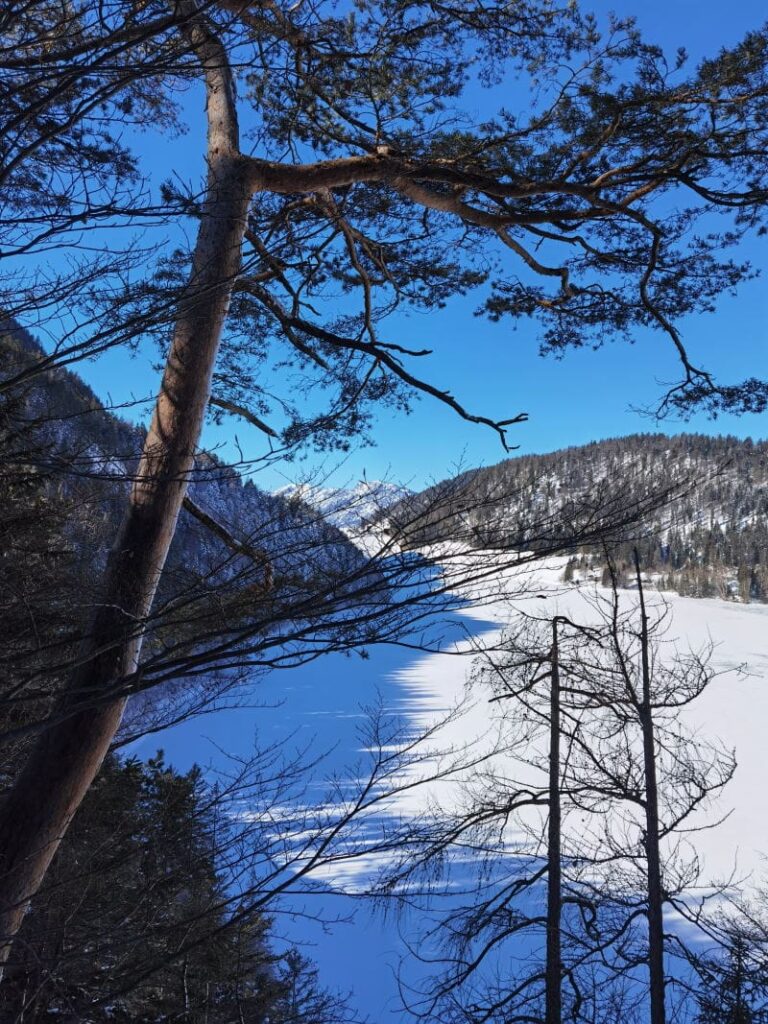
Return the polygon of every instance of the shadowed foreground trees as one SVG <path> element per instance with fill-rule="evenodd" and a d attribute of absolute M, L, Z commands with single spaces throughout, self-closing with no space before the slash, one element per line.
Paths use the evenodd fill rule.
<path fill-rule="evenodd" d="M 144 763 L 109 758 L 52 865 L 46 883 L 27 914 L 0 995 L 3 1022 L 114 1021 L 135 1024 L 179 1019 L 214 1024 L 273 1022 L 277 1024 L 335 1024 L 354 1019 L 342 998 L 320 989 L 313 966 L 296 950 L 278 954 L 272 947 L 270 919 L 262 912 L 227 902 L 232 869 L 226 808 L 215 792 L 204 786 L 199 771 L 177 774 L 159 756 Z"/>
<path fill-rule="evenodd" d="M 452 393 L 414 372 L 413 361 L 425 352 L 383 337 L 382 315 L 398 306 L 429 309 L 452 294 L 488 284 L 478 301 L 492 318 L 544 315 L 543 345 L 554 350 L 652 326 L 668 336 L 682 360 L 682 378 L 667 400 L 762 408 L 766 384 L 755 380 L 728 390 L 690 360 L 674 319 L 709 305 L 749 272 L 720 252 L 759 218 L 765 193 L 765 37 L 755 32 L 743 45 L 688 74 L 670 67 L 627 26 L 615 26 L 606 41 L 573 9 L 532 2 L 497 8 L 481 4 L 413 2 L 363 3 L 347 18 L 333 8 L 180 0 L 176 3 L 55 5 L 37 0 L 3 15 L 5 220 L 10 228 L 3 302 L 8 316 L 64 315 L 69 333 L 56 354 L 4 383 L 8 388 L 62 361 L 155 336 L 166 360 L 159 394 L 90 624 L 58 707 L 5 800 L 0 814 L 1 932 L 9 941 L 119 728 L 125 704 L 124 682 L 138 672 L 146 629 L 184 500 L 212 390 L 217 410 L 237 408 L 284 453 L 310 441 L 324 449 L 361 432 L 370 402 L 404 406 L 415 391 L 429 395 L 505 439 L 520 412 L 498 418 L 465 409 Z M 178 121 L 174 99 L 192 81 L 206 91 L 206 182 L 201 188 L 166 184 L 149 200 L 140 167 L 112 126 L 144 120 L 163 129 Z M 459 100 L 466 83 L 493 84 L 520 70 L 552 85 L 540 108 L 515 120 L 504 108 L 481 125 L 468 125 Z M 80 231 L 188 223 L 198 232 L 192 250 L 162 251 L 157 271 L 147 278 L 137 270 L 147 259 L 129 244 L 82 257 Z M 701 214 L 737 211 L 720 234 L 695 229 Z M 287 361 L 303 382 L 281 396 L 275 365 Z M 56 247 L 73 257 L 65 271 L 51 270 L 42 255 Z M 241 119 L 256 149 L 241 144 Z"/>

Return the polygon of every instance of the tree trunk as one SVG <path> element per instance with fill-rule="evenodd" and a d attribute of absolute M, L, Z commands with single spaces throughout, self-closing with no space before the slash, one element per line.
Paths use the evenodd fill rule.
<path fill-rule="evenodd" d="M 107 563 L 101 599 L 56 716 L 57 722 L 42 733 L 0 811 L 0 964 L 5 962 L 31 897 L 35 894 L 67 828 L 105 757 L 122 717 L 125 699 L 108 693 L 137 668 L 145 625 L 174 533 L 193 464 L 208 401 L 211 376 L 237 272 L 251 192 L 240 153 L 233 85 L 223 49 L 201 20 L 192 18 L 183 29 L 206 74 L 208 135 L 208 182 L 190 278 L 180 301 L 178 316 L 159 394 L 123 522 Z"/>
<path fill-rule="evenodd" d="M 560 776 L 560 684 L 557 619 L 552 622 L 553 633 L 551 663 L 549 772 L 548 788 L 549 793 L 548 845 L 547 850 L 548 870 L 545 993 L 545 1024 L 561 1024 L 562 1008 L 562 967 L 561 934 L 562 898 L 561 885 L 561 809 Z"/>
<path fill-rule="evenodd" d="M 650 980 L 650 1013 L 651 1024 L 665 1024 L 665 985 L 664 962 L 663 899 L 659 834 L 659 818 L 654 727 L 652 705 L 648 620 L 641 577 L 639 555 L 635 549 L 634 556 L 641 612 L 641 636 L 642 703 L 639 709 L 642 733 L 645 788 L 645 844 L 647 871 L 648 909 L 648 961 Z"/>

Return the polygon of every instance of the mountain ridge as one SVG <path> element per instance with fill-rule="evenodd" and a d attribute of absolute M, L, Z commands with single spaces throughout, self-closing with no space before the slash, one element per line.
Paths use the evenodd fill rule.
<path fill-rule="evenodd" d="M 597 547 L 571 542 L 566 527 L 580 509 L 599 503 L 601 494 L 644 500 L 656 485 L 679 484 L 684 493 L 612 550 L 621 579 L 627 583 L 633 546 L 637 545 L 643 566 L 659 586 L 692 596 L 768 601 L 768 441 L 692 433 L 669 435 L 649 432 L 604 439 L 545 453 L 517 455 L 493 465 L 470 469 L 415 494 L 390 481 L 359 481 L 353 488 L 332 488 L 309 484 L 290 485 L 271 492 L 262 490 L 211 455 L 200 453 L 190 489 L 192 500 L 248 544 L 263 548 L 280 561 L 282 547 L 291 553 L 282 560 L 302 560 L 301 545 L 326 546 L 331 560 L 350 566 L 365 557 L 355 544 L 366 524 L 391 522 L 413 547 L 460 537 L 471 546 L 536 547 L 535 525 L 547 520 L 555 538 L 571 556 L 565 574 L 568 579 L 604 574 L 604 559 Z M 57 368 L 25 381 L 21 390 L 24 423 L 35 425 L 41 469 L 55 479 L 78 480 L 102 503 L 101 527 L 91 538 L 101 562 L 106 556 L 128 483 L 135 470 L 144 435 L 142 429 L 106 409 L 89 386 L 72 370 Z M 224 552 L 221 541 L 184 514 L 168 565 L 207 576 Z M 0 324 L 7 379 L 15 368 L 28 368 L 44 351 L 28 331 L 8 321 Z"/>
<path fill-rule="evenodd" d="M 415 544 L 449 539 L 451 532 L 459 530 L 477 546 L 536 547 L 536 523 L 567 523 L 577 510 L 599 503 L 599 494 L 635 502 L 647 496 L 654 487 L 678 487 L 681 493 L 672 503 L 664 503 L 638 528 L 635 535 L 611 546 L 622 582 L 628 582 L 633 547 L 637 546 L 644 570 L 654 576 L 658 586 L 688 596 L 733 598 L 745 601 L 768 601 L 768 441 L 741 440 L 729 435 L 640 433 L 569 447 L 540 455 L 520 455 L 487 467 L 471 469 L 428 488 L 392 509 L 388 515 L 402 528 L 408 517 L 421 516 L 420 534 L 411 538 Z M 599 577 L 605 568 L 605 559 L 597 546 L 570 544 L 563 528 L 563 547 L 571 556 L 567 579 L 585 569 Z M 443 507 L 439 517 L 424 512 L 432 504 Z M 462 511 L 451 514 L 450 503 L 454 498 Z"/>

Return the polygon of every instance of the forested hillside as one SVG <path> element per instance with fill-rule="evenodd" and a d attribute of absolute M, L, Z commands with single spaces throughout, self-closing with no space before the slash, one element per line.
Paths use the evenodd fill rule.
<path fill-rule="evenodd" d="M 88 525 L 88 560 L 105 556 L 119 519 L 127 486 L 134 478 L 145 431 L 106 409 L 79 375 L 58 368 L 32 377 L 4 399 L 3 411 L 8 427 L 27 463 L 36 465 L 40 483 L 64 500 L 75 495 L 93 512 Z M 324 548 L 326 564 L 339 570 L 362 562 L 361 556 L 344 535 L 295 494 L 285 497 L 268 493 L 212 455 L 202 452 L 197 458 L 190 484 L 190 497 L 198 507 L 232 532 L 233 538 L 266 552 L 273 574 L 280 569 L 279 550 L 283 569 L 295 571 L 302 560 Z M 186 507 L 182 515 L 179 532 L 168 559 L 175 572 L 195 573 L 201 577 L 221 568 L 221 557 L 233 550 Z M 40 359 L 44 353 L 32 336 L 17 325 L 0 325 L 0 351 L 4 365 L 3 376 L 9 376 Z M 22 456 L 4 454 L 7 467 Z M 237 569 L 237 561 L 226 568 L 231 574 Z"/>
<path fill-rule="evenodd" d="M 0 497 L 3 507 L 0 536 L 7 558 L 2 562 L 6 623 L 14 623 L 5 657 L 8 673 L 25 680 L 23 690 L 40 657 L 40 632 L 48 629 L 46 648 L 58 648 L 55 664 L 67 664 L 95 601 L 94 581 L 105 564 L 120 522 L 126 494 L 135 478 L 144 431 L 106 410 L 80 377 L 62 368 L 31 376 L 5 393 L 0 404 Z M 296 495 L 289 498 L 268 494 L 211 455 L 201 451 L 192 470 L 188 494 L 158 592 L 158 601 L 144 646 L 143 673 L 151 668 L 170 680 L 193 669 L 215 635 L 228 634 L 229 648 L 221 646 L 223 663 L 238 669 L 238 637 L 253 637 L 269 649 L 279 629 L 277 613 L 304 616 L 317 600 L 327 607 L 330 593 L 345 593 L 353 577 L 362 592 L 377 579 L 365 574 L 366 559 L 344 534 Z M 42 358 L 42 350 L 28 333 L 10 324 L 0 338 L 5 375 L 21 375 Z M 28 696 L 12 705 L 11 715 L 28 718 L 32 713 Z M 203 667 L 201 686 L 210 688 L 216 670 Z M 45 687 L 45 700 L 58 689 L 56 683 Z M 167 687 L 153 694 L 154 703 L 169 691 Z"/>
<path fill-rule="evenodd" d="M 457 534 L 473 543 L 536 549 L 559 533 L 567 551 L 571 526 L 595 509 L 634 505 L 659 491 L 659 508 L 611 541 L 611 550 L 621 574 L 629 564 L 633 547 L 638 546 L 642 565 L 660 587 L 673 589 L 687 596 L 735 598 L 744 601 L 768 601 L 768 443 L 691 434 L 672 437 L 661 434 L 638 434 L 540 455 L 523 456 L 461 474 L 453 480 L 442 482 L 400 505 L 391 517 L 405 521 L 440 497 L 442 510 L 423 521 L 413 543 L 449 540 Z M 599 579 L 606 565 L 601 545 L 574 545 L 565 577 L 578 578 L 586 573 Z M 451 500 L 461 505 L 461 514 L 450 514 Z"/>
<path fill-rule="evenodd" d="M 80 1021 L 92 1024 L 164 1024 L 177 1020 L 225 1024 L 242 1021 L 251 1024 L 338 1024 L 353 1019 L 342 996 L 324 989 L 310 960 L 281 941 L 276 951 L 270 918 L 253 907 L 238 904 L 232 889 L 237 880 L 237 839 L 228 826 L 228 815 L 198 769 L 179 774 L 158 755 L 146 762 L 109 757 L 53 863 L 48 885 L 39 893 L 23 923 L 17 958 L 0 989 L 0 1018 L 4 1021 Z"/>

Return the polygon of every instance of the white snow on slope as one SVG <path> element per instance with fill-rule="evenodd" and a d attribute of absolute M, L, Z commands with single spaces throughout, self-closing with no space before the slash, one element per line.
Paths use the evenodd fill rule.
<path fill-rule="evenodd" d="M 408 489 L 391 482 L 362 480 L 350 488 L 327 488 L 310 483 L 304 484 L 288 485 L 277 490 L 275 494 L 286 498 L 297 497 L 320 512 L 327 521 L 345 532 L 359 532 L 361 525 L 371 521 L 389 507 L 409 494 Z"/>

